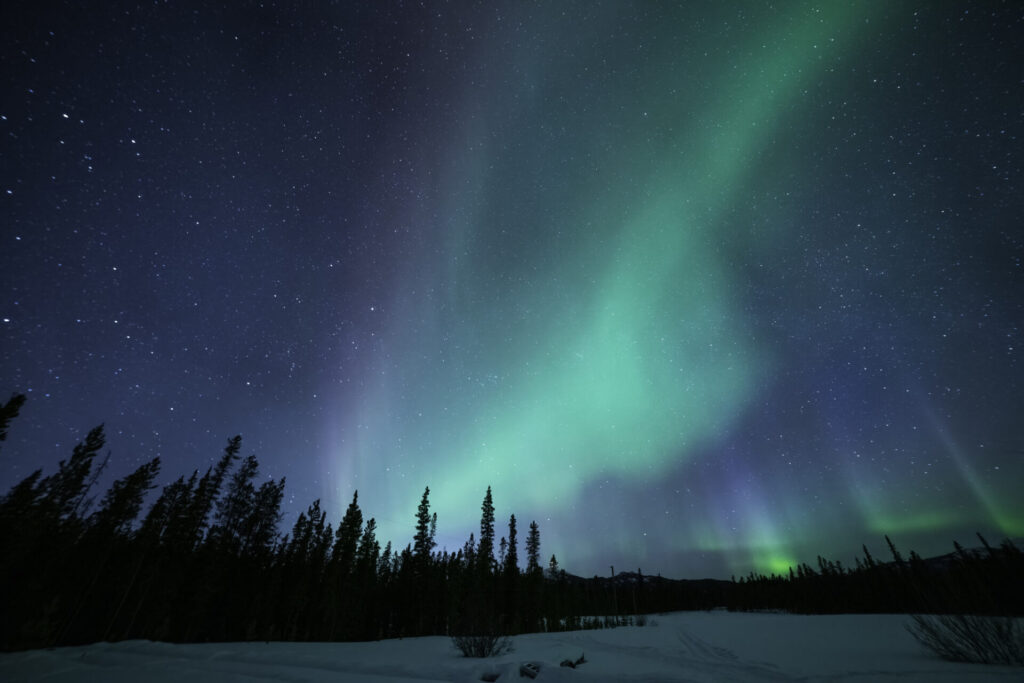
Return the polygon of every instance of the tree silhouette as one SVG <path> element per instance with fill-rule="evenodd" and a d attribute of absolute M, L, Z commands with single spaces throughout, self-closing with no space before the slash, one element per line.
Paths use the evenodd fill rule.
<path fill-rule="evenodd" d="M 540 537 L 539 528 L 536 521 L 531 521 L 525 547 L 527 552 L 527 573 L 532 574 L 540 572 L 541 568 L 539 563 L 540 559 Z"/>
<path fill-rule="evenodd" d="M 122 479 L 115 481 L 105 495 L 98 510 L 90 519 L 92 526 L 101 533 L 121 535 L 126 534 L 139 514 L 146 493 L 153 488 L 153 482 L 160 469 L 160 458 L 156 457 Z"/>
<path fill-rule="evenodd" d="M 504 563 L 504 570 L 506 574 L 514 576 L 519 574 L 517 548 L 517 536 L 516 519 L 514 514 L 511 514 L 509 522 L 508 548 Z"/>
<path fill-rule="evenodd" d="M 437 514 L 430 511 L 428 487 L 417 508 L 414 541 L 397 553 L 389 541 L 381 552 L 375 519 L 364 521 L 356 491 L 335 533 L 318 499 L 298 516 L 287 537 L 278 536 L 285 479 L 255 485 L 259 466 L 254 455 L 239 459 L 240 437 L 231 438 L 220 459 L 201 476 L 197 470 L 164 486 L 137 522 L 161 465 L 157 457 L 110 485 L 105 493 L 91 493 L 100 480 L 95 458 L 107 444 L 102 425 L 92 430 L 50 476 L 37 469 L 0 498 L 0 612 L 0 648 L 8 650 L 131 638 L 179 641 L 233 641 L 257 639 L 334 640 L 446 634 L 498 635 L 529 631 L 622 625 L 620 610 L 640 613 L 725 606 L 732 610 L 771 609 L 813 613 L 905 611 L 1006 617 L 1024 614 L 1024 553 L 1008 540 L 994 546 L 981 536 L 981 551 L 954 544 L 955 552 L 937 562 L 910 551 L 907 560 L 886 537 L 893 562 L 876 561 L 865 545 L 853 568 L 820 556 L 815 567 L 802 562 L 782 575 L 751 574 L 736 581 L 675 582 L 637 572 L 629 594 L 623 599 L 622 576 L 584 579 L 566 574 L 552 553 L 545 574 L 540 564 L 540 529 L 534 520 L 528 528 L 525 572 L 518 570 L 517 516 L 511 514 L 498 565 L 495 561 L 494 505 L 490 486 L 483 500 L 479 542 L 473 533 L 457 552 L 436 552 Z M 0 409 L 3 431 L 14 413 L 10 401 Z M 101 501 L 93 514 L 87 513 L 92 499 Z M 580 615 L 609 615 L 603 620 Z"/>
<path fill-rule="evenodd" d="M 337 530 L 332 553 L 332 562 L 335 566 L 337 579 L 343 581 L 352 572 L 358 543 L 362 528 L 362 513 L 358 505 L 358 490 L 353 493 L 353 497 Z"/>
<path fill-rule="evenodd" d="M 215 525 L 211 530 L 211 534 L 228 552 L 236 553 L 241 550 L 242 538 L 247 520 L 254 506 L 255 500 L 255 489 L 252 483 L 258 472 L 258 463 L 255 456 L 250 455 L 243 459 L 237 470 L 231 475 L 225 495 L 218 501 L 215 517 Z"/>
<path fill-rule="evenodd" d="M 428 485 L 425 490 L 417 510 L 416 521 L 416 534 L 414 538 L 413 555 L 420 560 L 428 558 L 435 545 L 432 529 L 436 527 L 436 523 L 432 520 L 430 512 L 429 497 L 430 490 Z"/>
<path fill-rule="evenodd" d="M 42 483 L 47 511 L 51 515 L 63 521 L 69 521 L 75 516 L 82 505 L 88 492 L 87 482 L 92 466 L 92 461 L 105 443 L 104 427 L 102 424 L 90 430 L 84 442 L 75 445 L 71 458 L 66 461 L 60 461 L 57 473 L 45 479 Z"/>
<path fill-rule="evenodd" d="M 490 573 L 494 564 L 494 529 L 495 517 L 491 487 L 488 486 L 481 508 L 482 512 L 479 543 L 476 555 L 476 560 L 483 573 Z"/>

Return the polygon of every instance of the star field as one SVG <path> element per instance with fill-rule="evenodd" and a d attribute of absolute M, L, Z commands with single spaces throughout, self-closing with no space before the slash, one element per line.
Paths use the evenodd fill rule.
<path fill-rule="evenodd" d="M 30 397 L 0 452 L 0 490 L 40 467 L 50 472 L 95 423 L 108 425 L 112 479 L 159 454 L 162 485 L 216 460 L 228 436 L 239 433 L 267 476 L 288 478 L 282 532 L 317 497 L 338 521 L 356 488 L 364 511 L 399 548 L 411 540 L 418 496 L 430 485 L 440 544 L 454 551 L 477 525 L 483 492 L 492 485 L 499 519 L 538 520 L 545 554 L 583 576 L 623 567 L 688 578 L 781 570 L 821 554 L 848 562 L 864 542 L 881 553 L 883 533 L 925 555 L 949 550 L 953 539 L 1024 537 L 1021 330 L 1024 308 L 1022 8 L 1015 3 L 905 3 L 345 2 L 103 5 L 13 3 L 1 10 L 0 73 L 0 390 Z"/>

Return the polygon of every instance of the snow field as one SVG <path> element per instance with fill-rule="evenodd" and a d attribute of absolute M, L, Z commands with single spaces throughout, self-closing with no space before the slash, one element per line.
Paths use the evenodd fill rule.
<path fill-rule="evenodd" d="M 273 681 L 350 683 L 477 682 L 487 673 L 501 681 L 529 681 L 518 674 L 521 662 L 540 662 L 539 682 L 661 682 L 777 681 L 941 682 L 1024 681 L 1024 669 L 943 662 L 919 646 L 903 626 L 909 619 L 903 615 L 837 615 L 815 616 L 759 613 L 689 612 L 654 616 L 652 626 L 514 636 L 514 651 L 486 660 L 462 658 L 446 637 L 429 637 L 361 643 L 231 643 L 177 644 L 135 641 L 0 654 L 0 682 L 103 683 L 249 683 Z M 574 669 L 558 666 L 563 659 L 577 659 L 583 653 L 587 662 Z"/>

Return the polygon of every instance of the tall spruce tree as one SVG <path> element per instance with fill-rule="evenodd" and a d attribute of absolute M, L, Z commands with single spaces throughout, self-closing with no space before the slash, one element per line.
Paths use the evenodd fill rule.
<path fill-rule="evenodd" d="M 514 514 L 511 514 L 509 522 L 509 527 L 508 546 L 504 564 L 504 570 L 506 574 L 513 576 L 519 574 L 517 548 L 517 536 L 516 519 Z"/>
<path fill-rule="evenodd" d="M 105 443 L 104 426 L 101 424 L 90 431 L 85 440 L 74 447 L 71 458 L 67 461 L 59 461 L 58 472 L 43 480 L 44 496 L 49 513 L 62 520 L 67 520 L 76 516 L 88 492 L 88 479 L 94 458 Z"/>
<path fill-rule="evenodd" d="M 536 521 L 532 521 L 529 527 L 528 537 L 526 541 L 527 561 L 527 573 L 532 574 L 539 573 L 541 569 L 539 562 L 540 554 L 540 537 L 539 528 Z"/>
<path fill-rule="evenodd" d="M 281 518 L 280 508 L 283 498 L 283 491 L 287 480 L 283 477 L 278 481 L 269 480 L 263 483 L 256 492 L 252 514 L 247 519 L 243 541 L 243 549 L 260 559 L 268 558 L 278 537 L 278 528 Z"/>
<path fill-rule="evenodd" d="M 197 475 L 194 470 L 191 478 L 186 482 L 184 476 L 180 476 L 177 480 L 166 486 L 152 506 L 144 519 L 141 532 L 143 536 L 168 545 L 180 545 L 183 539 L 187 513 Z"/>
<path fill-rule="evenodd" d="M 254 455 L 248 455 L 242 462 L 236 471 L 231 475 L 225 494 L 217 503 L 215 518 L 215 526 L 210 532 L 224 549 L 235 552 L 241 549 L 242 539 L 248 517 L 251 515 L 255 501 L 255 488 L 253 482 L 258 472 L 258 462 Z"/>
<path fill-rule="evenodd" d="M 358 505 L 358 490 L 356 490 L 337 531 L 332 556 L 332 562 L 341 581 L 352 572 L 358 544 L 362 530 L 363 519 L 361 511 Z"/>
<path fill-rule="evenodd" d="M 237 435 L 229 439 L 221 458 L 215 466 L 207 471 L 200 481 L 192 498 L 188 514 L 189 520 L 189 529 L 185 542 L 188 547 L 193 547 L 202 540 L 208 525 L 210 513 L 219 494 L 228 471 L 234 462 L 238 459 L 241 446 L 241 436 Z"/>
<path fill-rule="evenodd" d="M 361 536 L 356 555 L 356 570 L 361 576 L 365 577 L 376 573 L 377 564 L 380 558 L 380 545 L 376 538 L 376 522 L 373 517 L 367 521 Z"/>
<path fill-rule="evenodd" d="M 488 486 L 481 508 L 482 512 L 479 543 L 476 555 L 476 560 L 481 570 L 485 573 L 491 572 L 494 563 L 494 529 L 495 517 L 491 487 Z"/>
<path fill-rule="evenodd" d="M 436 522 L 432 523 L 432 519 L 430 511 L 429 496 L 430 490 L 428 485 L 424 492 L 416 513 L 416 533 L 414 537 L 413 556 L 424 561 L 429 558 L 435 544 L 432 527 L 436 527 Z"/>
<path fill-rule="evenodd" d="M 543 576 L 540 564 L 540 539 L 539 528 L 535 520 L 530 525 L 526 542 L 527 562 L 525 578 L 522 622 L 524 630 L 531 631 L 541 629 L 542 596 L 543 588 Z"/>

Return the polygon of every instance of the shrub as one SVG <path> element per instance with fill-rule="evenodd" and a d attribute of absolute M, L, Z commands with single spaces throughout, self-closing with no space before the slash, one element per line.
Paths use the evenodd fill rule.
<path fill-rule="evenodd" d="M 497 634 L 488 634 L 486 635 L 457 635 L 452 637 L 453 645 L 466 657 L 483 658 L 497 656 L 513 650 L 511 638 Z"/>
<path fill-rule="evenodd" d="M 1014 618 L 957 614 L 953 615 L 916 615 L 910 615 L 914 623 L 906 624 L 907 630 L 924 646 L 942 658 L 951 661 L 1024 666 L 1024 620 Z"/>

